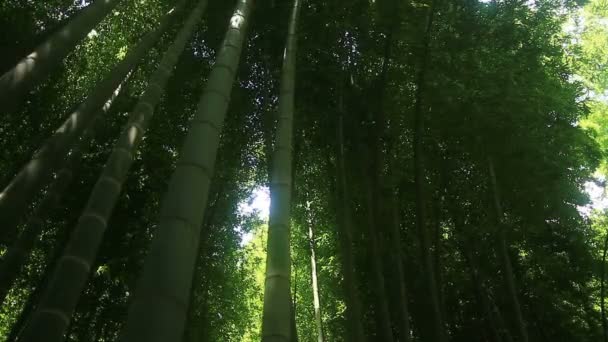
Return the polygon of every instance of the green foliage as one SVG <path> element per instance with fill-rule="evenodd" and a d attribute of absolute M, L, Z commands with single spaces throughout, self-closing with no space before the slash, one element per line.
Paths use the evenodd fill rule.
<path fill-rule="evenodd" d="M 587 87 L 598 95 L 602 95 L 608 88 L 608 3 L 604 0 L 593 0 L 585 7 L 578 19 L 581 32 L 578 46 L 577 74 L 582 77 Z"/>
<path fill-rule="evenodd" d="M 317 341 L 311 282 L 309 224 L 314 224 L 323 330 L 327 341 L 347 341 L 349 300 L 342 271 L 345 251 L 339 241 L 338 128 L 343 117 L 346 181 L 352 197 L 345 205 L 352 210 L 355 286 L 364 317 L 363 328 L 368 340 L 378 340 L 380 324 L 368 225 L 372 223 L 379 240 L 392 332 L 400 338 L 398 281 L 407 285 L 412 341 L 429 341 L 433 331 L 419 237 L 416 227 L 413 148 L 416 101 L 421 101 L 428 229 L 432 242 L 429 249 L 437 269 L 442 309 L 451 341 L 489 341 L 493 323 L 482 307 L 482 295 L 502 317 L 503 327 L 515 337 L 514 321 L 497 252 L 497 230 L 487 160 L 493 158 L 504 216 L 502 220 L 522 310 L 531 341 L 598 341 L 601 337 L 599 281 L 607 215 L 598 211 L 587 218 L 577 210 L 590 202 L 583 185 L 593 179 L 600 184 L 608 172 L 608 107 L 605 96 L 608 85 L 608 1 L 590 0 L 581 8 L 576 1 L 476 1 L 470 0 L 436 1 L 427 57 L 423 64 L 425 25 L 432 1 L 354 0 L 345 5 L 337 1 L 311 0 L 302 3 L 297 61 L 292 220 L 292 290 L 299 341 Z M 258 341 L 260 337 L 267 227 L 260 217 L 239 212 L 239 204 L 248 200 L 253 190 L 267 185 L 270 153 L 273 147 L 280 68 L 291 2 L 260 2 L 254 13 L 222 138 L 201 238 L 184 341 Z M 158 220 L 159 207 L 185 135 L 225 30 L 235 1 L 210 1 L 207 15 L 180 60 L 137 156 L 111 221 L 87 287 L 76 310 L 68 336 L 68 341 L 115 341 L 126 316 L 127 307 Z M 7 182 L 67 114 L 157 19 L 171 7 L 173 1 L 123 1 L 30 97 L 23 107 L 0 122 L 0 179 Z M 176 26 L 137 69 L 125 91 L 97 127 L 90 151 L 83 159 L 74 182 L 54 213 L 45 222 L 46 229 L 30 260 L 0 311 L 0 336 L 8 336 L 27 300 L 62 247 L 123 124 L 176 30 Z M 0 45 L 7 48 L 0 57 L 0 69 L 5 70 L 79 9 L 75 1 L 8 1 L 0 2 Z M 395 275 L 390 248 L 389 211 L 377 197 L 380 216 L 370 219 L 366 191 L 369 181 L 380 194 L 387 189 L 398 197 L 398 230 L 405 274 L 402 280 Z M 386 56 L 386 37 L 391 32 L 393 41 Z M 251 234 L 252 240 L 242 244 L 243 234 Z M 422 85 L 418 75 L 426 67 Z M 385 57 L 388 72 L 382 74 Z M 378 175 L 370 171 L 376 162 Z"/>

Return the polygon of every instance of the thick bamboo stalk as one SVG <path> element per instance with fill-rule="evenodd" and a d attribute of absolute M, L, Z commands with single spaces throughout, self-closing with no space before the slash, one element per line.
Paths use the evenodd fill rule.
<path fill-rule="evenodd" d="M 282 341 L 287 342 L 292 339 L 293 330 L 289 320 L 291 310 L 290 293 L 290 276 L 291 272 L 290 245 L 290 212 L 292 189 L 293 127 L 296 58 L 296 27 L 300 4 L 300 0 L 294 0 L 289 23 L 281 77 L 281 87 L 279 97 L 279 115 L 276 132 L 276 143 L 272 163 L 272 171 L 270 189 L 271 200 L 267 246 L 266 272 L 262 327 L 262 342 Z"/>
<path fill-rule="evenodd" d="M 171 46 L 163 57 L 146 90 L 131 114 L 125 129 L 119 138 L 92 192 L 86 207 L 57 266 L 48 288 L 45 293 L 38 308 L 26 330 L 24 341 L 34 341 L 44 337 L 46 341 L 61 341 L 70 321 L 70 317 L 86 283 L 114 207 L 117 201 L 140 142 L 154 113 L 154 109 L 160 100 L 172 71 L 195 28 L 206 6 L 206 0 L 201 0 L 199 4 L 192 12 Z"/>
<path fill-rule="evenodd" d="M 67 162 L 61 170 L 57 173 L 56 178 L 26 224 L 15 243 L 9 248 L 4 256 L 0 265 L 0 303 L 3 303 L 7 294 L 18 275 L 23 265 L 27 261 L 32 249 L 44 227 L 44 221 L 56 206 L 73 179 L 74 170 L 78 164 L 82 156 L 88 149 L 93 133 L 95 123 L 92 123 L 83 135 L 78 144 L 71 152 Z M 121 84 L 116 90 L 113 95 L 107 102 L 102 109 L 106 113 L 123 88 Z"/>
<path fill-rule="evenodd" d="M 199 244 L 201 225 L 204 216 L 221 133 L 239 61 L 248 20 L 251 10 L 252 0 L 239 0 L 217 59 L 211 73 L 186 139 L 175 171 L 170 180 L 167 193 L 163 201 L 159 223 L 130 307 L 128 318 L 122 333 L 121 340 L 127 342 L 156 342 L 177 341 L 181 339 L 187 315 L 191 283 Z"/>
<path fill-rule="evenodd" d="M 74 145 L 85 129 L 95 118 L 100 109 L 112 95 L 115 90 L 162 35 L 168 27 L 172 19 L 177 11 L 171 11 L 162 19 L 158 28 L 146 34 L 135 48 L 122 60 L 114 68 L 95 88 L 90 94 L 42 146 L 0 194 L 0 221 L 2 225 L 0 232 L 0 237 L 6 239 L 15 234 L 17 224 L 24 214 L 30 202 L 46 183 L 54 171 L 62 165 L 69 150 Z"/>

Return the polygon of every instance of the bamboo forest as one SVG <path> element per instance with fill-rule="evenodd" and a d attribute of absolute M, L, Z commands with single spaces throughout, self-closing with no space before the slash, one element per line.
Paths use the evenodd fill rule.
<path fill-rule="evenodd" d="M 606 0 L 0 0 L 0 341 L 39 342 L 297 342 L 608 342 L 608 7 Z"/>

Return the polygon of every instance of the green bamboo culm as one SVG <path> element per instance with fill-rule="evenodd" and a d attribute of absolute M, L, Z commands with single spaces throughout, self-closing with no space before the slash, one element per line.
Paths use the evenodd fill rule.
<path fill-rule="evenodd" d="M 5 188 L 0 195 L 0 240 L 9 241 L 15 234 L 17 225 L 34 196 L 42 189 L 52 175 L 54 171 L 62 166 L 66 156 L 83 132 L 96 117 L 100 110 L 127 76 L 160 38 L 167 29 L 178 11 L 183 7 L 184 1 L 182 0 L 178 6 L 163 17 L 158 28 L 146 34 L 140 41 L 138 45 L 127 54 L 102 81 L 98 83 L 90 94 L 41 147 Z"/>
<path fill-rule="evenodd" d="M 75 47 L 116 5 L 122 0 L 97 0 L 77 13 L 62 29 L 55 33 L 33 51 L 18 62 L 15 66 L 0 77 L 0 107 L 5 111 L 10 110 L 23 99 L 24 95 L 48 75 Z"/>
<path fill-rule="evenodd" d="M 70 184 L 73 177 L 72 166 L 77 154 L 72 154 L 69 161 L 63 169 L 58 172 L 55 180 L 34 212 L 31 218 L 29 218 L 23 230 L 13 245 L 9 248 L 4 256 L 0 265 L 0 303 L 4 303 L 5 298 L 24 265 L 29 258 L 29 255 L 44 227 L 44 220 L 57 205 L 62 194 Z"/>
<path fill-rule="evenodd" d="M 127 124 L 119 138 L 92 192 L 88 202 L 73 232 L 62 256 L 59 260 L 48 287 L 24 334 L 23 341 L 39 341 L 43 338 L 47 341 L 62 341 L 72 313 L 85 286 L 99 247 L 101 243 L 114 207 L 117 201 L 138 147 L 147 127 L 164 92 L 165 87 L 180 56 L 198 23 L 207 4 L 207 0 L 201 0 L 198 5 L 190 14 L 186 22 L 177 35 L 173 43 L 163 57 L 148 86 L 130 116 Z"/>
<path fill-rule="evenodd" d="M 276 144 L 272 159 L 272 164 L 270 186 L 270 196 L 271 200 L 267 246 L 267 256 L 262 328 L 262 342 L 288 342 L 293 340 L 293 333 L 290 322 L 291 313 L 290 278 L 291 265 L 290 260 L 290 213 L 292 184 L 293 132 L 296 56 L 296 48 L 297 44 L 296 33 L 297 21 L 300 5 L 300 0 L 294 0 L 293 7 L 290 17 L 281 77 L 281 85 L 279 97 L 279 114 L 276 132 Z"/>
<path fill-rule="evenodd" d="M 504 223 L 503 221 L 504 215 L 501 202 L 496 175 L 492 158 L 488 156 L 488 170 L 495 212 L 497 228 L 497 245 L 496 249 L 497 259 L 500 260 L 500 264 L 506 289 L 517 331 L 519 335 L 519 341 L 524 342 L 528 342 L 529 340 L 527 329 L 518 296 L 518 292 L 516 286 L 516 282 L 510 255 L 509 254 L 509 245 L 507 241 Z"/>
<path fill-rule="evenodd" d="M 79 163 L 82 157 L 88 150 L 94 131 L 95 122 L 93 122 L 83 135 L 78 143 L 72 150 L 67 162 L 62 169 L 58 172 L 54 181 L 47 191 L 40 203 L 36 208 L 16 240 L 7 251 L 0 262 L 0 304 L 4 303 L 7 294 L 29 256 L 44 227 L 44 222 L 51 212 L 57 205 L 60 199 L 64 194 L 73 179 L 74 170 Z M 104 113 L 108 111 L 123 88 L 122 84 L 116 90 L 113 95 L 105 104 L 102 109 Z"/>
<path fill-rule="evenodd" d="M 208 80 L 184 143 L 176 169 L 170 180 L 167 193 L 164 198 L 160 216 L 160 221 L 144 264 L 144 268 L 133 297 L 127 320 L 121 335 L 121 342 L 155 342 L 180 341 L 182 337 L 187 315 L 191 283 L 198 249 L 200 233 L 206 206 L 220 138 L 239 61 L 249 16 L 252 9 L 252 0 L 239 0 L 217 58 Z"/>

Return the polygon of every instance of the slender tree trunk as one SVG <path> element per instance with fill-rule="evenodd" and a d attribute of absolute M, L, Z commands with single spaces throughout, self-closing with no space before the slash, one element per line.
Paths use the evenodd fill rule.
<path fill-rule="evenodd" d="M 493 304 L 489 291 L 484 284 L 484 278 L 480 272 L 480 267 L 478 263 L 478 258 L 474 252 L 475 241 L 472 234 L 475 230 L 466 231 L 465 220 L 465 216 L 455 197 L 449 194 L 455 194 L 460 192 L 451 184 L 449 178 L 450 168 L 448 168 L 448 159 L 442 158 L 440 178 L 440 186 L 443 190 L 445 195 L 447 212 L 451 219 L 454 226 L 454 234 L 459 248 L 469 269 L 470 277 L 475 289 L 476 298 L 479 305 L 480 315 L 484 318 L 493 341 L 500 342 L 500 341 L 511 342 L 512 338 L 503 323 L 501 315 L 497 307 Z M 504 338 L 500 336 L 504 334 Z"/>
<path fill-rule="evenodd" d="M 308 225 L 308 229 L 310 250 L 311 256 L 310 255 L 311 263 L 311 273 L 313 296 L 313 305 L 316 324 L 317 330 L 317 337 L 318 342 L 324 342 L 323 331 L 323 327 L 319 294 L 319 288 L 317 279 L 317 275 L 316 246 L 314 230 L 312 219 L 309 219 L 307 223 Z"/>
<path fill-rule="evenodd" d="M 407 342 L 411 341 L 411 331 L 409 309 L 403 264 L 404 260 L 401 242 L 401 221 L 397 197 L 396 180 L 393 173 L 395 168 L 390 159 L 390 154 L 381 147 L 381 137 L 386 135 L 387 125 L 383 107 L 383 94 L 386 87 L 388 70 L 391 37 L 394 29 L 391 29 L 387 38 L 384 67 L 382 79 L 382 93 L 379 97 L 378 114 L 375 124 L 375 131 L 373 147 L 375 156 L 371 159 L 375 161 L 370 177 L 375 177 L 374 184 L 374 200 L 376 204 L 374 208 L 377 228 L 381 225 L 386 225 L 388 237 L 390 256 L 390 262 L 395 272 L 397 295 L 395 300 L 399 317 L 398 321 L 401 341 Z M 391 139 L 387 138 L 386 149 L 388 152 L 393 148 Z M 388 174 L 383 176 L 384 161 L 387 161 Z M 387 221 L 381 222 L 381 216 L 386 215 Z"/>
<path fill-rule="evenodd" d="M 447 317 L 446 307 L 443 283 L 444 285 L 444 280 L 443 271 L 441 265 L 442 236 L 440 198 L 433 199 L 431 204 L 432 210 L 433 238 L 433 247 L 432 251 L 433 265 L 433 269 L 436 276 L 436 279 L 438 291 L 438 301 L 440 306 L 441 314 L 444 319 Z"/>
<path fill-rule="evenodd" d="M 191 294 L 191 302 L 189 306 L 188 317 L 188 324 L 185 332 L 183 342 L 199 342 L 208 341 L 208 297 L 208 292 L 207 290 L 209 282 L 207 278 L 202 276 L 206 269 L 205 265 L 201 265 L 201 270 L 197 270 L 193 278 Z M 210 234 L 206 234 L 201 241 L 200 253 L 208 254 L 209 242 Z M 194 300 L 196 298 L 195 291 L 196 287 L 202 288 L 202 298 L 196 307 Z M 207 261 L 206 258 L 202 258 L 203 262 Z"/>
<path fill-rule="evenodd" d="M 500 342 L 502 339 L 494 318 L 494 314 L 486 291 L 476 261 L 469 238 L 464 230 L 464 223 L 461 212 L 458 208 L 456 203 L 450 198 L 448 198 L 448 210 L 452 218 L 455 232 L 459 247 L 469 269 L 469 273 L 475 289 L 475 292 L 480 309 L 480 313 L 486 322 L 492 337 L 492 341 Z"/>
<path fill-rule="evenodd" d="M 348 341 L 357 342 L 362 342 L 366 339 L 363 332 L 362 321 L 361 304 L 357 290 L 354 263 L 353 238 L 353 230 L 352 214 L 350 206 L 350 193 L 346 178 L 343 119 L 342 96 L 340 100 L 338 130 L 337 135 L 338 139 L 337 150 L 337 170 L 336 174 L 337 192 L 337 198 L 339 238 L 342 261 L 342 272 L 344 279 L 343 281 L 346 295 L 346 310 L 348 326 L 347 333 L 349 337 Z"/>
<path fill-rule="evenodd" d="M 276 141 L 272 164 L 272 173 L 270 190 L 271 200 L 267 247 L 266 276 L 264 298 L 262 328 L 262 342 L 268 342 L 291 341 L 295 333 L 289 321 L 291 311 L 290 290 L 290 211 L 292 190 L 293 132 L 294 103 L 296 60 L 296 31 L 300 0 L 294 0 L 289 22 L 281 80 L 281 88 L 279 96 L 279 115 L 276 133 Z"/>
<path fill-rule="evenodd" d="M 298 280 L 297 271 L 297 267 L 294 267 L 293 284 L 292 301 L 291 299 L 292 304 L 291 309 L 292 310 L 291 315 L 291 327 L 292 331 L 291 342 L 296 342 L 298 341 L 298 337 L 296 321 L 297 317 L 297 278 Z"/>
<path fill-rule="evenodd" d="M 5 112 L 10 110 L 23 99 L 24 95 L 53 70 L 75 47 L 81 40 L 122 0 L 98 0 L 80 11 L 76 16 L 32 52 L 21 60 L 10 70 L 0 77 L 0 106 Z"/>
<path fill-rule="evenodd" d="M 235 11 L 231 19 L 229 28 L 208 81 L 180 154 L 176 169 L 171 178 L 162 206 L 159 224 L 157 228 L 137 286 L 121 336 L 121 341 L 136 342 L 154 342 L 177 341 L 181 338 L 187 317 L 190 289 L 198 249 L 201 226 L 205 213 L 220 137 L 239 60 L 251 7 L 252 0 L 239 0 Z"/>
<path fill-rule="evenodd" d="M 389 225 L 390 233 L 390 253 L 392 257 L 392 263 L 397 277 L 398 299 L 398 306 L 400 317 L 400 325 L 401 337 L 400 341 L 407 342 L 411 341 L 411 330 L 409 309 L 406 284 L 405 283 L 405 274 L 403 266 L 403 254 L 401 244 L 401 233 L 400 235 L 401 220 L 397 198 L 397 194 L 392 193 L 391 188 L 386 201 L 391 212 L 392 221 Z"/>
<path fill-rule="evenodd" d="M 290 342 L 298 342 L 299 340 L 297 330 L 296 318 L 296 314 L 295 299 L 294 300 L 291 311 L 290 318 L 290 324 L 292 333 L 291 337 Z"/>
<path fill-rule="evenodd" d="M 7 294 L 29 256 L 44 226 L 44 221 L 55 207 L 72 181 L 74 171 L 82 156 L 88 149 L 93 134 L 95 122 L 84 133 L 78 144 L 72 151 L 65 166 L 58 172 L 55 180 L 28 221 L 17 240 L 8 250 L 2 260 L 0 267 L 0 303 L 3 303 Z M 113 95 L 102 108 L 103 112 L 107 112 L 121 91 L 123 87 L 121 84 L 116 90 Z"/>
<path fill-rule="evenodd" d="M 23 231 L 15 242 L 7 251 L 0 265 L 0 303 L 4 303 L 7 294 L 28 258 L 44 227 L 45 220 L 50 212 L 56 207 L 61 197 L 72 181 L 74 167 L 81 155 L 79 148 L 72 152 L 68 165 L 58 172 L 57 177 L 52 185 L 47 192 L 44 198 L 34 212 L 32 216 L 28 221 Z M 83 144 L 88 143 L 89 139 L 83 139 Z"/>
<path fill-rule="evenodd" d="M 66 231 L 63 236 L 57 238 L 57 242 L 49 256 L 46 258 L 47 262 L 42 271 L 43 273 L 41 278 L 33 290 L 27 297 L 26 302 L 18 319 L 12 326 L 6 341 L 8 342 L 23 341 L 18 337 L 20 337 L 37 306 L 37 304 L 44 290 L 47 286 L 53 271 L 65 246 L 66 246 L 70 232 Z"/>
<path fill-rule="evenodd" d="M 373 261 L 373 276 L 375 280 L 374 284 L 377 303 L 377 315 L 381 339 L 385 341 L 393 341 L 392 323 L 388 301 L 382 256 L 384 237 L 383 233 L 391 234 L 393 220 L 392 209 L 389 207 L 389 216 L 388 231 L 382 229 L 385 224 L 382 219 L 383 215 L 382 209 L 391 204 L 382 196 L 384 167 L 385 156 L 382 146 L 386 128 L 386 116 L 384 110 L 384 97 L 387 87 L 392 47 L 392 36 L 397 24 L 396 10 L 385 40 L 382 69 L 378 81 L 376 103 L 376 108 L 368 113 L 371 126 L 366 154 L 368 158 L 363 159 L 369 160 L 365 182 L 368 230 Z M 409 327 L 402 326 L 400 330 L 409 330 Z M 392 245 L 399 242 L 391 241 Z M 399 296 L 405 293 L 398 292 Z"/>
<path fill-rule="evenodd" d="M 428 231 L 426 205 L 426 186 L 424 160 L 424 149 L 423 145 L 424 135 L 424 125 L 423 108 L 422 103 L 428 62 L 433 21 L 436 1 L 433 0 L 427 20 L 426 29 L 423 45 L 423 51 L 421 58 L 420 68 L 417 77 L 417 87 L 415 96 L 414 121 L 414 173 L 416 192 L 416 223 L 422 256 L 422 261 L 429 293 L 429 302 L 433 318 L 433 327 L 434 341 L 441 342 L 447 341 L 447 334 L 440 306 L 439 286 L 438 286 L 434 269 L 433 260 L 430 250 L 431 245 Z"/>
<path fill-rule="evenodd" d="M 481 313 L 485 320 L 493 341 L 502 341 L 501 334 L 498 328 L 499 324 L 495 323 L 496 317 L 495 319 L 496 314 L 493 310 L 489 300 L 487 291 L 480 276 L 478 268 L 474 260 L 474 256 L 470 249 L 470 247 L 465 245 L 461 247 L 461 250 L 469 267 L 470 276 L 474 286 L 478 303 L 479 303 Z M 508 331 L 502 333 L 508 335 Z M 505 340 L 510 340 L 510 338 L 505 338 Z"/>
<path fill-rule="evenodd" d="M 491 158 L 488 158 L 488 165 L 496 215 L 498 233 L 497 239 L 498 244 L 497 249 L 498 257 L 500 261 L 508 297 L 511 303 L 513 313 L 521 342 L 528 342 L 528 335 L 525 323 L 523 317 L 518 297 L 510 258 L 508 250 L 508 245 L 506 241 L 506 237 L 504 227 L 502 220 L 504 215 L 501 204 L 493 162 Z"/>
<path fill-rule="evenodd" d="M 112 212 L 126 178 L 135 153 L 154 111 L 155 106 L 159 102 L 166 84 L 181 53 L 197 25 L 206 6 L 206 0 L 202 0 L 192 12 L 170 48 L 164 56 L 149 85 L 131 114 L 130 118 L 93 190 L 88 203 L 73 233 L 64 254 L 61 258 L 43 298 L 26 331 L 24 341 L 38 341 L 44 338 L 47 341 L 61 341 L 82 291 L 85 286 Z"/>
<path fill-rule="evenodd" d="M 2 225 L 0 232 L 0 237 L 8 239 L 15 234 L 17 224 L 27 209 L 29 203 L 45 184 L 52 174 L 63 162 L 69 150 L 76 142 L 82 133 L 94 120 L 95 116 L 130 72 L 157 41 L 167 29 L 177 10 L 165 15 L 157 29 L 145 35 L 140 42 L 95 88 L 90 94 L 43 145 L 0 194 L 0 221 Z M 184 2 L 182 1 L 179 8 L 183 7 Z"/>
<path fill-rule="evenodd" d="M 592 331 L 601 331 L 602 327 L 598 326 L 598 322 L 596 320 L 597 312 L 594 307 L 594 301 L 590 300 L 589 296 L 585 293 L 581 292 L 579 298 L 583 303 L 585 314 L 585 321 L 589 330 Z"/>
<path fill-rule="evenodd" d="M 600 303 L 602 326 L 602 331 L 604 342 L 608 342 L 608 325 L 606 320 L 605 305 L 605 290 L 606 260 L 608 249 L 608 234 L 607 232 L 604 241 L 602 261 L 601 268 L 601 278 L 600 299 Z"/>
<path fill-rule="evenodd" d="M 380 340 L 388 342 L 392 342 L 393 338 L 389 308 L 383 271 L 382 259 L 378 243 L 378 239 L 376 229 L 377 218 L 375 216 L 373 190 L 371 180 L 365 180 L 365 198 L 367 211 L 368 247 L 369 245 L 372 261 L 373 291 L 375 295 L 376 303 L 376 308 L 378 317 L 378 328 L 380 336 Z"/>
<path fill-rule="evenodd" d="M 492 312 L 495 318 L 497 327 L 504 342 L 512 342 L 513 338 L 511 333 L 507 326 L 502 314 L 496 303 L 488 291 L 486 291 L 486 296 L 489 302 L 492 309 Z"/>
<path fill-rule="evenodd" d="M 431 200 L 432 211 L 433 237 L 433 268 L 438 280 L 438 286 L 441 287 L 442 276 L 440 268 L 441 250 L 441 235 L 442 231 L 441 227 L 440 210 L 438 201 L 441 199 L 437 198 Z M 443 308 L 443 303 L 441 299 L 441 289 L 439 295 Z"/>

